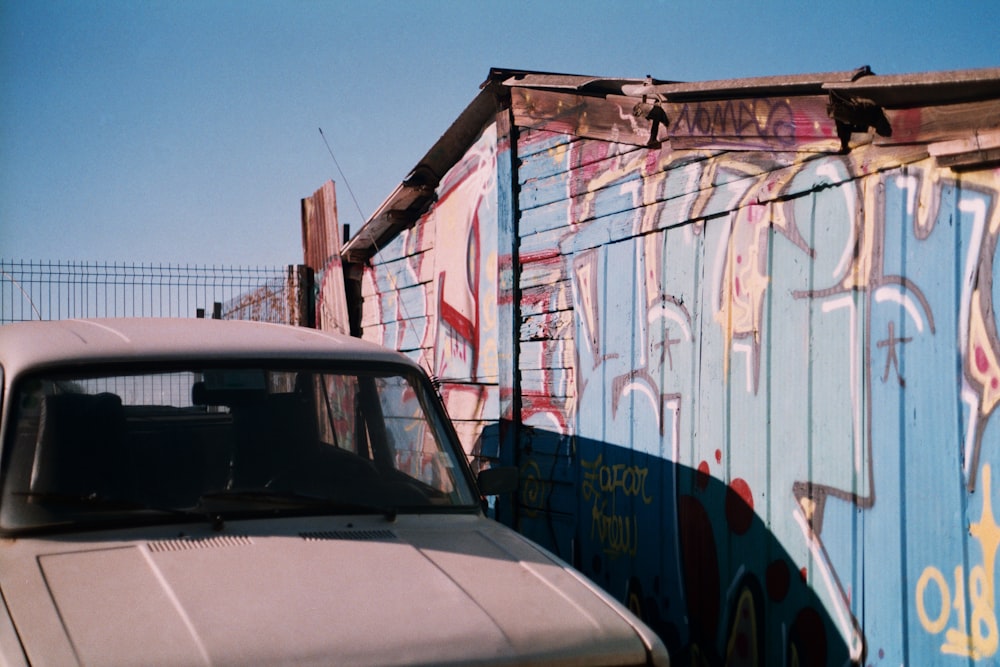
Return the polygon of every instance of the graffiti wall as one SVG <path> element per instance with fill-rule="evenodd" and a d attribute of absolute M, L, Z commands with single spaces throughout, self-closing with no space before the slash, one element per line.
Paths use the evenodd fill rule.
<path fill-rule="evenodd" d="M 648 132 L 624 106 L 618 115 L 630 138 L 650 136 L 649 146 L 596 137 L 597 117 L 560 103 L 562 93 L 516 95 L 512 141 L 491 124 L 441 183 L 433 209 L 376 254 L 365 275 L 364 337 L 406 351 L 442 380 L 445 399 L 470 454 L 488 441 L 511 444 L 498 455 L 522 470 L 512 523 L 608 589 L 656 628 L 680 662 L 704 665 L 993 664 L 1000 659 L 996 576 L 1000 529 L 992 509 L 1000 497 L 990 471 L 1000 456 L 1000 319 L 1000 288 L 993 278 L 1000 234 L 1000 169 L 987 163 L 954 171 L 930 153 L 914 130 L 906 145 L 867 140 L 848 147 L 817 98 L 804 111 L 777 98 L 671 109 L 675 123 Z M 509 183 L 497 178 L 498 155 L 513 166 Z M 503 200 L 513 199 L 513 220 L 504 219 Z M 904 116 L 916 128 L 919 109 Z M 510 248 L 496 241 L 513 231 Z M 514 332 L 496 326 L 509 317 Z"/>
<path fill-rule="evenodd" d="M 931 655 L 963 661 L 997 659 L 995 559 L 1000 532 L 992 514 L 991 465 L 1000 453 L 1000 422 L 990 418 L 1000 397 L 999 347 L 992 272 L 1000 229 L 1000 171 L 984 170 L 956 174 L 928 160 L 882 168 L 872 155 L 801 157 L 736 152 L 699 159 L 536 133 L 523 138 L 522 260 L 529 279 L 536 270 L 549 273 L 544 316 L 557 331 L 571 310 L 572 339 L 545 338 L 538 352 L 521 358 L 542 376 L 535 391 L 562 397 L 565 384 L 575 384 L 574 396 L 545 418 L 553 442 L 563 442 L 564 488 L 550 475 L 549 495 L 572 493 L 574 498 L 526 497 L 525 532 L 556 547 L 652 621 L 675 649 L 714 663 L 740 664 L 740 655 L 807 664 L 839 664 L 845 660 L 904 665 Z M 546 474 L 533 452 L 522 459 L 529 478 Z M 564 533 L 551 530 L 553 512 L 573 517 Z M 524 420 L 541 425 L 534 410 Z"/>
<path fill-rule="evenodd" d="M 406 352 L 441 382 L 445 402 L 468 452 L 477 447 L 485 423 L 496 420 L 498 409 L 497 348 L 497 289 L 495 128 L 491 126 L 442 180 L 437 193 L 437 201 L 419 223 L 396 237 L 376 254 L 373 261 L 366 269 L 363 283 L 364 313 L 362 322 L 364 338 Z"/>

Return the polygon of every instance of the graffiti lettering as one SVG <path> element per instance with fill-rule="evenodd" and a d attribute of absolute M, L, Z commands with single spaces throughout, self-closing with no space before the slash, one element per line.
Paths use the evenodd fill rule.
<path fill-rule="evenodd" d="M 521 500 L 526 516 L 534 517 L 542 506 L 544 498 L 544 493 L 541 480 L 543 475 L 536 461 L 530 460 L 521 466 L 519 485 Z"/>
<path fill-rule="evenodd" d="M 877 348 L 887 348 L 886 362 L 882 378 L 883 384 L 888 380 L 891 370 L 895 371 L 900 386 L 905 387 L 905 381 L 899 373 L 899 364 L 896 350 L 896 346 L 907 343 L 912 341 L 912 337 L 897 337 L 895 334 L 893 321 L 889 321 L 888 326 L 888 338 L 876 342 Z"/>
<path fill-rule="evenodd" d="M 886 647 L 885 663 L 897 663 L 915 633 L 948 655 L 994 657 L 1000 652 L 994 578 L 1000 532 L 974 482 L 984 469 L 979 456 L 996 458 L 996 413 L 1000 403 L 1000 355 L 994 275 L 1000 263 L 1000 209 L 994 168 L 950 173 L 933 159 L 910 164 L 909 151 L 871 146 L 848 156 L 796 158 L 739 150 L 691 162 L 670 150 L 628 151 L 600 142 L 526 133 L 515 146 L 533 161 L 521 176 L 547 177 L 531 194 L 492 190 L 443 189 L 429 220 L 406 234 L 406 286 L 441 280 L 441 289 L 406 290 L 427 299 L 407 298 L 388 276 L 400 264 L 385 261 L 367 289 L 380 298 L 364 305 L 368 321 L 393 332 L 392 322 L 407 321 L 441 377 L 493 382 L 490 397 L 458 412 L 462 420 L 516 419 L 600 443 L 577 460 L 577 485 L 549 479 L 557 468 L 523 459 L 520 518 L 525 524 L 570 506 L 580 520 L 565 537 L 584 542 L 597 561 L 637 556 L 635 573 L 662 577 L 664 590 L 701 571 L 668 558 L 643 562 L 653 530 L 665 551 L 680 549 L 679 531 L 665 531 L 675 499 L 667 476 L 661 488 L 614 447 L 692 471 L 696 494 L 737 479 L 732 504 L 708 507 L 709 518 L 728 534 L 715 587 L 727 592 L 739 567 L 763 580 L 763 573 L 741 552 L 765 530 L 789 548 L 789 570 L 799 567 L 812 604 L 834 623 L 836 642 L 859 663 L 868 643 L 855 611 L 870 613 L 871 649 Z M 933 484 L 916 498 L 914 516 L 940 511 L 948 536 L 928 546 L 925 531 L 939 525 L 916 521 L 901 572 L 887 572 L 891 585 L 871 582 L 866 603 L 841 582 L 856 581 L 884 538 L 873 531 L 864 556 L 841 520 L 845 502 L 857 508 L 859 526 L 877 518 L 875 480 L 896 475 L 880 467 L 909 443 L 961 448 L 969 496 L 948 493 L 950 474 L 932 474 Z M 781 151 L 819 138 L 829 119 L 773 99 L 679 103 L 670 110 L 673 147 L 754 147 Z M 496 218 L 496 201 L 531 196 L 532 217 L 515 231 Z M 700 594 L 660 611 L 685 636 L 687 605 L 702 605 Z M 531 323 L 532 340 L 505 340 L 518 313 Z M 766 499 L 768 520 L 762 529 L 748 503 L 750 488 Z M 898 607 L 878 593 L 897 595 L 897 575 L 912 613 L 898 624 Z M 965 442 L 931 443 L 931 434 L 962 424 Z M 622 567 L 602 570 L 609 586 L 623 591 Z M 984 515 L 971 527 L 963 510 L 978 498 Z M 792 627 L 788 602 L 770 620 Z M 724 632 L 707 622 L 719 639 L 713 651 L 725 655 Z M 911 466 L 921 475 L 932 458 L 915 457 Z M 767 651 L 774 656 L 788 648 L 771 637 Z M 951 556 L 951 542 L 963 541 L 963 558 Z M 822 448 L 799 449 L 822 433 Z M 759 465 L 757 453 L 766 451 L 769 465 Z"/>
<path fill-rule="evenodd" d="M 600 490 L 606 493 L 613 493 L 618 490 L 622 491 L 625 496 L 640 496 L 647 505 L 653 500 L 647 495 L 645 485 L 648 473 L 648 469 L 635 466 L 627 466 L 623 464 L 615 464 L 611 466 L 602 466 L 599 471 Z"/>
<path fill-rule="evenodd" d="M 916 585 L 916 600 L 918 615 L 925 630 L 932 634 L 938 634 L 947 626 L 954 608 L 956 625 L 945 632 L 945 641 L 940 648 L 942 653 L 979 659 L 996 655 L 998 646 L 998 625 L 994 606 L 990 602 L 991 592 L 988 587 L 988 577 L 982 565 L 976 565 L 971 570 L 968 578 L 969 600 L 966 601 L 964 568 L 958 565 L 954 570 L 955 593 L 952 601 L 951 591 L 943 574 L 935 567 L 926 567 Z M 932 618 L 928 612 L 926 598 L 932 584 L 940 598 L 940 611 Z M 967 617 L 966 609 L 971 607 L 971 619 Z"/>
<path fill-rule="evenodd" d="M 688 136 L 712 138 L 721 137 L 756 137 L 773 141 L 783 145 L 792 145 L 795 139 L 795 126 L 793 112 L 787 100 L 781 99 L 760 98 L 748 100 L 688 103 L 681 106 L 677 119 L 671 126 L 671 136 Z"/>
<path fill-rule="evenodd" d="M 1000 631 L 996 615 L 994 577 L 995 558 L 1000 540 L 1000 529 L 993 517 L 990 498 L 990 466 L 983 465 L 984 505 L 980 521 L 970 527 L 970 533 L 982 546 L 984 563 L 972 566 L 966 579 L 963 565 L 956 566 L 953 571 L 954 585 L 954 599 L 946 579 L 938 568 L 931 566 L 925 568 L 916 585 L 916 602 L 918 616 L 923 627 L 930 635 L 945 632 L 945 640 L 941 647 L 941 653 L 979 659 L 996 655 L 1000 642 Z M 928 607 L 928 593 L 933 589 L 940 600 L 940 610 L 932 616 Z M 955 612 L 955 626 L 945 630 L 950 620 L 952 608 Z M 968 582 L 968 601 L 966 597 L 966 581 Z"/>
<path fill-rule="evenodd" d="M 621 491 L 626 497 L 640 497 L 645 504 L 651 504 L 653 500 L 646 492 L 646 483 L 648 476 L 648 468 L 633 465 L 619 464 L 603 465 L 603 455 L 599 455 L 594 461 L 581 460 L 581 465 L 584 469 L 583 475 L 584 481 L 582 487 L 584 500 L 590 500 L 599 496 L 598 492 L 613 494 L 617 491 Z"/>
<path fill-rule="evenodd" d="M 635 556 L 638 552 L 638 527 L 634 516 L 623 516 L 612 513 L 606 513 L 607 501 L 593 503 L 592 511 L 591 538 L 596 537 L 602 545 L 605 553 L 611 556 L 618 556 L 622 555 Z"/>
<path fill-rule="evenodd" d="M 603 463 L 603 454 L 591 461 L 581 460 L 583 472 L 582 493 L 584 502 L 591 503 L 591 538 L 598 540 L 606 554 L 613 556 L 627 555 L 634 556 L 638 553 L 638 526 L 635 515 L 624 515 L 616 509 L 616 500 L 619 494 L 626 498 L 640 498 L 644 504 L 651 504 L 653 499 L 647 492 L 648 468 L 620 463 L 607 465 Z"/>

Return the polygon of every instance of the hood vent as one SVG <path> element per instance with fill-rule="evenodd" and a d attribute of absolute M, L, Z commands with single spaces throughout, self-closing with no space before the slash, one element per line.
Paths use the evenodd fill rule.
<path fill-rule="evenodd" d="M 180 551 L 196 549 L 251 545 L 253 542 L 248 535 L 233 535 L 231 536 L 216 536 L 204 538 L 183 537 L 171 540 L 164 540 L 148 543 L 147 547 L 151 553 L 161 552 Z"/>
<path fill-rule="evenodd" d="M 309 541 L 332 540 L 394 540 L 398 538 L 393 531 L 386 529 L 373 529 L 371 530 L 341 530 L 323 531 L 303 532 L 299 534 L 303 539 Z"/>

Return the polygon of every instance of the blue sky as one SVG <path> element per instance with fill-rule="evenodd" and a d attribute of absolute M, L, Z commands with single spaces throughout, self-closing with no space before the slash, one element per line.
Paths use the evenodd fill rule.
<path fill-rule="evenodd" d="M 491 67 L 622 77 L 689 81 L 846 70 L 869 64 L 878 75 L 1000 66 L 1000 2 L 841 1 L 824 3 L 782 1 L 663 0 L 656 2 L 433 1 L 269 2 L 0 0 L 0 258 L 152 262 L 219 265 L 278 265 L 302 262 L 298 203 L 331 177 L 337 182 L 340 219 L 356 231 L 475 96 Z M 318 128 L 322 128 L 358 202 L 356 206 Z"/>

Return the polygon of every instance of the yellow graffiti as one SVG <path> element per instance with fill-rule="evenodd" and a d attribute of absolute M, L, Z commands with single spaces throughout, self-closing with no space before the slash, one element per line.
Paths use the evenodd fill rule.
<path fill-rule="evenodd" d="M 581 460 L 581 465 L 584 469 L 583 476 L 584 480 L 582 488 L 584 499 L 588 500 L 595 496 L 598 492 L 612 494 L 621 491 L 625 496 L 640 497 L 645 504 L 652 504 L 652 498 L 647 494 L 646 485 L 648 474 L 648 468 L 620 463 L 611 465 L 603 465 L 603 453 L 592 461 Z"/>
<path fill-rule="evenodd" d="M 530 460 L 521 466 L 519 487 L 524 514 L 529 518 L 535 518 L 542 506 L 544 498 L 544 490 L 542 486 L 542 473 L 536 461 Z"/>
<path fill-rule="evenodd" d="M 735 339 L 745 339 L 750 345 L 754 369 L 752 391 L 756 392 L 759 381 L 757 367 L 762 324 L 763 306 L 770 282 L 768 271 L 768 239 L 772 229 L 781 229 L 789 222 L 783 214 L 775 214 L 774 209 L 781 209 L 768 204 L 749 203 L 737 211 L 733 218 L 722 278 L 720 299 L 715 317 L 725 336 L 725 346 L 723 350 L 723 370 L 728 376 Z"/>
<path fill-rule="evenodd" d="M 719 310 L 716 314 L 716 321 L 723 326 L 727 334 L 727 343 L 736 337 L 753 335 L 755 340 L 759 337 L 760 321 L 762 310 L 761 306 L 769 281 L 766 269 L 767 236 L 770 230 L 767 206 L 751 205 L 739 210 L 733 223 L 724 272 Z"/>
<path fill-rule="evenodd" d="M 762 649 L 757 644 L 759 635 L 758 628 L 758 620 L 752 592 L 748 588 L 744 588 L 739 596 L 735 613 L 732 619 L 726 651 L 726 665 L 747 665 L 754 666 L 758 664 L 757 656 L 761 655 Z M 798 659 L 796 650 L 792 657 Z"/>
<path fill-rule="evenodd" d="M 598 540 L 606 554 L 615 557 L 623 555 L 634 556 L 638 553 L 639 539 L 637 518 L 633 515 L 626 515 L 617 510 L 617 499 L 619 495 L 628 498 L 637 498 L 647 505 L 652 503 L 653 499 L 647 492 L 646 485 L 649 470 L 645 467 L 623 464 L 603 465 L 603 455 L 598 455 L 597 459 L 590 461 L 580 459 L 583 472 L 582 493 L 584 501 L 591 503 L 591 538 Z"/>
<path fill-rule="evenodd" d="M 592 508 L 591 539 L 596 538 L 602 546 L 605 553 L 611 556 L 619 556 L 623 555 L 634 556 L 638 554 L 638 526 L 635 516 L 624 516 L 614 513 L 613 508 L 609 514 L 606 502 L 595 503 Z"/>
<path fill-rule="evenodd" d="M 1000 529 L 992 513 L 990 467 L 984 464 L 982 473 L 983 485 L 983 507 L 980 520 L 970 525 L 970 534 L 981 546 L 983 563 L 971 567 L 967 580 L 961 564 L 953 569 L 954 594 L 950 588 L 947 579 L 938 568 L 931 566 L 925 568 L 916 585 L 916 603 L 918 616 L 925 630 L 931 634 L 945 633 L 945 640 L 941 647 L 941 653 L 978 659 L 996 655 L 1000 642 L 995 601 L 995 566 L 997 550 L 1000 545 Z M 936 588 L 940 599 L 940 609 L 932 616 L 925 603 L 925 596 L 930 588 Z M 948 629 L 954 609 L 954 625 Z"/>

